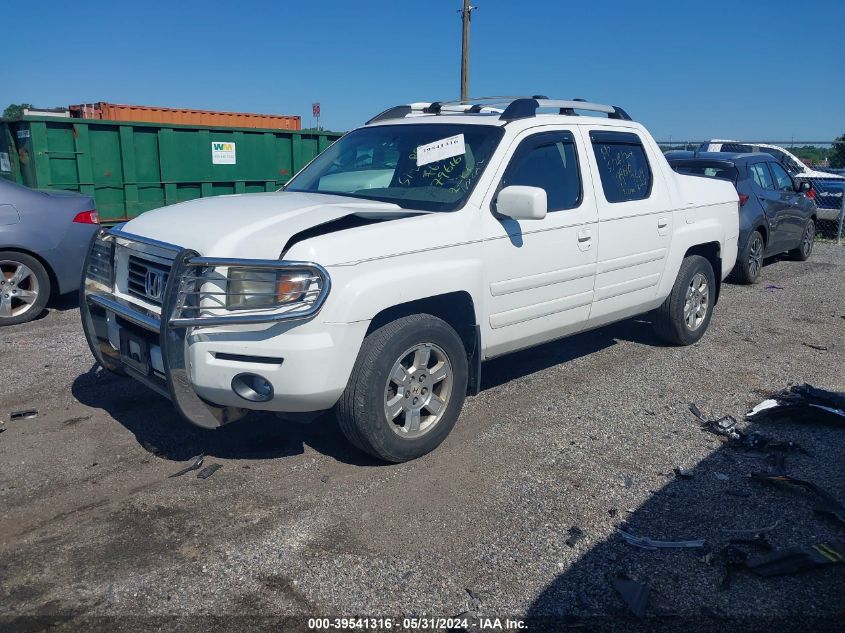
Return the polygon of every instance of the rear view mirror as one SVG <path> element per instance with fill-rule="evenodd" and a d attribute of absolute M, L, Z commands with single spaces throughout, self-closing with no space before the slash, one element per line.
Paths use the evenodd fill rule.
<path fill-rule="evenodd" d="M 810 182 L 802 180 L 803 181 L 797 181 L 795 187 L 796 191 L 801 193 L 805 193 L 809 192 L 812 188 L 812 184 Z"/>
<path fill-rule="evenodd" d="M 547 194 L 544 189 L 537 187 L 515 185 L 506 187 L 499 192 L 496 201 L 496 210 L 499 214 L 516 219 L 536 220 L 545 218 L 547 211 Z"/>

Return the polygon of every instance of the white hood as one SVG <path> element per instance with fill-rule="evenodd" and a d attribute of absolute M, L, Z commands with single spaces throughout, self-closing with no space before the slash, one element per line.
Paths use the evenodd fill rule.
<path fill-rule="evenodd" d="M 407 211 L 394 204 L 384 203 L 332 195 L 292 192 L 278 192 L 219 196 L 185 202 L 147 212 L 127 223 L 122 229 L 126 232 L 193 249 L 204 256 L 261 259 L 278 259 L 289 238 L 304 230 L 349 215 L 357 215 L 368 218 L 379 217 L 390 218 L 425 212 Z"/>

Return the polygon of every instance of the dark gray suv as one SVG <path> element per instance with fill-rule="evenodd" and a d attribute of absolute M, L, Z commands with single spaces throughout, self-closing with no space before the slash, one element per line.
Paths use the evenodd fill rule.
<path fill-rule="evenodd" d="M 809 258 L 812 252 L 817 216 L 817 207 L 805 194 L 810 188 L 809 182 L 796 182 L 774 157 L 766 153 L 727 153 L 723 152 L 697 153 L 682 151 L 670 151 L 665 156 L 674 170 L 680 173 L 729 180 L 735 184 L 740 200 L 740 229 L 737 262 L 731 277 L 741 283 L 753 283 L 759 278 L 764 258 L 786 252 L 795 259 L 804 261 Z"/>

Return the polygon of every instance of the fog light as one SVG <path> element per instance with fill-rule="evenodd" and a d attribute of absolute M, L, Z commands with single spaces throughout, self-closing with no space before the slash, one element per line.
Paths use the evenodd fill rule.
<path fill-rule="evenodd" d="M 249 373 L 243 373 L 234 377 L 232 381 L 232 388 L 235 393 L 246 400 L 253 402 L 265 402 L 271 400 L 274 394 L 273 386 L 268 380 L 261 376 Z"/>

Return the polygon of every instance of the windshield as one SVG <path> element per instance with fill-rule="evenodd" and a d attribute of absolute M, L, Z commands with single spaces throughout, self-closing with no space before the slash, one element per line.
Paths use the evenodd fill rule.
<path fill-rule="evenodd" d="M 321 154 L 285 187 L 285 191 L 335 194 L 394 203 L 401 207 L 434 211 L 452 211 L 462 207 L 487 165 L 504 131 L 498 126 L 447 124 L 406 124 L 361 128 L 351 132 L 340 139 Z"/>

